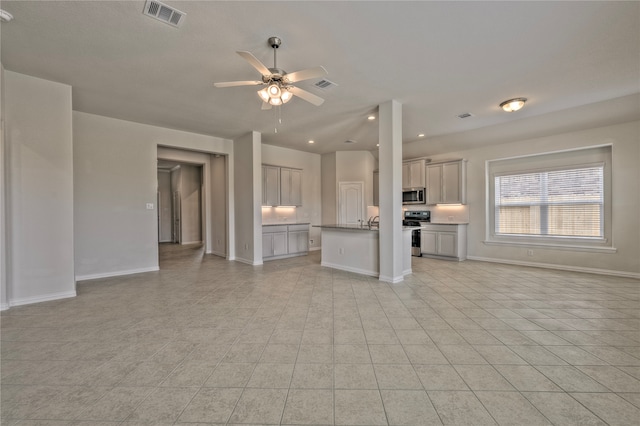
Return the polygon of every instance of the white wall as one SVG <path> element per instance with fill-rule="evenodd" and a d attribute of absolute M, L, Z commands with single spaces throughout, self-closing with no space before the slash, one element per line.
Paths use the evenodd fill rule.
<path fill-rule="evenodd" d="M 323 210 L 322 219 L 324 224 L 337 223 L 338 219 L 337 215 L 338 209 L 338 186 L 340 182 L 364 182 L 364 207 L 373 205 L 373 173 L 376 164 L 376 160 L 372 153 L 368 151 L 339 151 L 334 153 L 322 155 L 322 202 Z M 365 214 L 371 211 L 370 209 L 365 209 Z"/>
<path fill-rule="evenodd" d="M 367 151 L 338 151 L 336 154 L 336 178 L 338 183 L 343 182 L 347 182 L 360 181 L 364 182 L 364 196 L 365 206 L 369 206 L 373 205 L 373 173 L 376 161 L 371 152 Z"/>
<path fill-rule="evenodd" d="M 236 242 L 235 259 L 244 263 L 255 265 L 262 265 L 262 229 L 261 206 L 262 197 L 261 184 L 262 177 L 261 172 L 261 134 L 257 132 L 252 132 L 234 141 L 234 163 L 235 201 L 236 205 L 235 216 L 236 224 L 235 228 Z"/>
<path fill-rule="evenodd" d="M 321 155 L 274 146 L 262 145 L 262 163 L 284 167 L 302 169 L 302 206 L 295 208 L 284 208 L 262 207 L 262 223 L 275 223 L 282 222 L 282 217 L 287 220 L 283 222 L 296 222 L 303 223 L 307 222 L 313 225 L 321 225 L 322 217 L 321 182 Z M 311 251 L 320 248 L 320 229 L 310 227 L 309 239 L 314 241 L 309 247 Z"/>
<path fill-rule="evenodd" d="M 337 223 L 337 189 L 336 166 L 336 152 L 332 153 L 324 154 L 321 157 L 321 176 L 322 224 L 332 224 Z"/>
<path fill-rule="evenodd" d="M 172 203 L 171 178 L 171 172 L 168 170 L 158 170 L 157 174 L 159 199 L 156 208 L 159 213 L 159 231 L 158 242 L 172 242 L 172 228 L 173 224 Z"/>
<path fill-rule="evenodd" d="M 182 244 L 188 244 L 202 242 L 202 206 L 201 199 L 202 187 L 202 166 L 186 165 L 181 165 L 182 177 L 180 190 L 182 199 L 181 208 Z"/>
<path fill-rule="evenodd" d="M 6 224 L 5 179 L 6 168 L 5 163 L 6 159 L 5 150 L 5 123 L 4 90 L 4 68 L 0 62 L 0 153 L 2 153 L 0 160 L 0 211 L 2 215 L 0 218 L 0 310 L 4 310 L 9 308 L 7 293 L 7 268 L 6 259 L 7 255 L 6 244 Z"/>
<path fill-rule="evenodd" d="M 431 156 L 434 161 L 457 158 L 467 158 L 467 200 L 469 208 L 468 244 L 468 258 L 482 259 L 595 272 L 614 273 L 622 275 L 640 276 L 640 198 L 640 120 L 616 125 L 566 133 L 540 138 L 513 142 L 481 148 Z M 485 162 L 489 160 L 592 146 L 612 143 L 613 246 L 618 250 L 614 253 L 591 252 L 541 248 L 488 245 L 484 243 L 486 218 Z M 417 157 L 430 155 L 428 141 L 408 144 L 407 150 Z M 527 256 L 527 249 L 533 249 L 534 256 Z"/>
<path fill-rule="evenodd" d="M 12 72 L 4 71 L 4 85 L 5 151 L 7 166 L 6 194 L 7 232 L 7 297 L 9 306 L 75 296 L 74 264 L 73 215 L 74 191 L 73 184 L 72 103 L 70 86 Z"/>
<path fill-rule="evenodd" d="M 157 146 L 164 146 L 233 156 L 233 145 L 230 140 L 125 121 L 79 112 L 73 112 L 74 143 L 75 241 L 76 279 L 86 279 L 154 270 L 158 270 L 157 235 L 157 211 L 146 209 L 146 203 L 156 203 L 157 175 Z M 228 181 L 228 188 L 232 193 L 234 182 Z M 228 209 L 233 209 L 233 197 L 231 196 Z M 234 243 L 232 234 L 228 240 L 231 247 Z"/>
<path fill-rule="evenodd" d="M 209 202 L 211 213 L 211 218 L 209 223 L 211 224 L 211 246 L 211 253 L 220 256 L 227 256 L 234 251 L 227 246 L 227 229 L 233 229 L 232 225 L 227 223 L 228 211 L 227 206 L 233 198 L 232 194 L 227 189 L 229 181 L 227 171 L 229 164 L 229 156 L 213 155 L 210 159 L 211 168 L 210 179 L 210 190 L 208 191 L 211 196 Z M 230 217 L 228 222 L 233 223 L 234 218 Z"/>

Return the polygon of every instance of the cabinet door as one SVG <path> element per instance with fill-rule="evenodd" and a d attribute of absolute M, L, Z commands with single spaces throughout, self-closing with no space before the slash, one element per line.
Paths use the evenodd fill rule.
<path fill-rule="evenodd" d="M 288 235 L 289 247 L 288 253 L 291 254 L 307 252 L 308 250 L 308 231 L 290 231 Z"/>
<path fill-rule="evenodd" d="M 457 257 L 457 233 L 453 232 L 438 232 L 437 239 L 437 254 L 444 256 L 448 256 Z"/>
<path fill-rule="evenodd" d="M 411 186 L 411 175 L 410 164 L 408 163 L 403 163 L 402 166 L 402 187 L 405 188 L 410 188 Z"/>
<path fill-rule="evenodd" d="M 410 169 L 409 174 L 410 172 L 410 187 L 425 187 L 425 165 L 424 161 L 420 160 L 418 161 L 414 161 L 409 164 Z"/>
<path fill-rule="evenodd" d="M 280 168 L 271 166 L 263 166 L 263 205 L 268 206 L 275 206 L 280 205 Z"/>
<path fill-rule="evenodd" d="M 437 232 L 421 230 L 421 252 L 425 254 L 437 254 Z"/>
<path fill-rule="evenodd" d="M 286 231 L 281 233 L 272 233 L 273 239 L 273 256 L 283 255 L 288 253 L 287 242 L 287 235 Z"/>
<path fill-rule="evenodd" d="M 287 206 L 291 205 L 291 169 L 281 168 L 280 171 L 280 205 L 284 205 Z"/>
<path fill-rule="evenodd" d="M 446 163 L 442 165 L 442 203 L 462 203 L 461 172 L 462 162 L 453 162 L 451 163 Z"/>
<path fill-rule="evenodd" d="M 270 257 L 274 255 L 273 248 L 273 234 L 271 233 L 263 233 L 262 248 L 263 246 L 263 258 L 265 258 Z"/>
<path fill-rule="evenodd" d="M 302 170 L 290 170 L 290 205 L 297 206 L 302 206 Z"/>
<path fill-rule="evenodd" d="M 431 165 L 426 167 L 426 193 L 427 204 L 436 204 L 441 202 L 442 198 L 442 165 Z"/>

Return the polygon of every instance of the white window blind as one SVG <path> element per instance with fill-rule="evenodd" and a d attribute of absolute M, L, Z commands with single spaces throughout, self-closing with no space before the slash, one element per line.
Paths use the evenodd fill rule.
<path fill-rule="evenodd" d="M 494 176 L 495 211 L 495 235 L 505 235 L 598 238 L 604 238 L 604 164 L 565 169 L 503 174 Z"/>

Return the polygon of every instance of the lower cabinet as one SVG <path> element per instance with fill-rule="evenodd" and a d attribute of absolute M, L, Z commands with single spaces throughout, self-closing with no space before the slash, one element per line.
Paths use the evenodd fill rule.
<path fill-rule="evenodd" d="M 271 226 L 263 227 L 263 258 L 284 255 L 288 253 L 287 244 L 287 225 L 283 226 Z"/>
<path fill-rule="evenodd" d="M 461 260 L 466 260 L 466 224 L 432 224 L 421 227 L 421 251 L 423 255 L 434 256 L 439 256 Z"/>
<path fill-rule="evenodd" d="M 308 254 L 309 224 L 296 224 L 294 225 L 281 225 L 263 226 L 263 260 L 268 260 L 277 258 L 288 257 Z"/>

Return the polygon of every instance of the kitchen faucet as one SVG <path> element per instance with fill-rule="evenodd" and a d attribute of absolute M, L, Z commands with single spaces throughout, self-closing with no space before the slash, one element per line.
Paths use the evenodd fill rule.
<path fill-rule="evenodd" d="M 373 216 L 375 217 L 370 217 L 368 220 L 368 226 L 370 227 L 374 225 L 378 225 L 379 227 L 379 216 Z"/>

